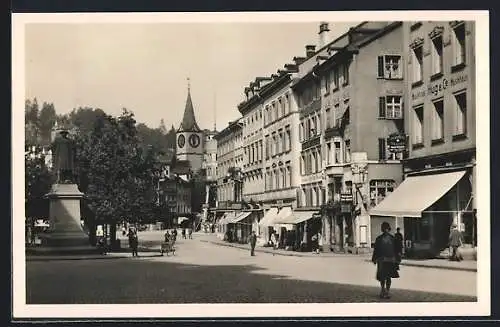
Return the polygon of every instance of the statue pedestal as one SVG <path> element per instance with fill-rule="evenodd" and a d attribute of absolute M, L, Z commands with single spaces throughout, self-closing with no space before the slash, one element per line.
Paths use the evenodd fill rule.
<path fill-rule="evenodd" d="M 46 194 L 50 202 L 50 226 L 47 232 L 41 235 L 42 246 L 34 251 L 38 254 L 42 253 L 53 254 L 88 254 L 97 252 L 96 247 L 90 245 L 89 238 L 82 228 L 80 221 L 80 201 L 84 195 L 78 188 L 76 184 L 54 184 L 50 193 Z"/>

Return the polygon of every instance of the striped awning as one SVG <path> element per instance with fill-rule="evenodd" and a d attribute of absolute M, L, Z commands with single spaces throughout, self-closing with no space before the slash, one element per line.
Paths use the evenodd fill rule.
<path fill-rule="evenodd" d="M 265 213 L 263 218 L 260 220 L 258 224 L 262 226 L 270 226 L 274 225 L 274 219 L 275 219 L 278 212 L 278 209 L 276 208 L 271 208 Z"/>
<path fill-rule="evenodd" d="M 217 223 L 220 225 L 228 224 L 229 222 L 235 218 L 235 213 L 231 212 L 226 212 L 224 215 Z"/>
<path fill-rule="evenodd" d="M 237 216 L 228 223 L 237 223 L 248 217 L 251 213 L 252 212 L 241 212 L 240 214 L 236 215 Z"/>
<path fill-rule="evenodd" d="M 298 224 L 307 220 L 311 219 L 315 213 L 318 213 L 315 211 L 294 211 L 289 215 L 281 219 L 275 221 L 275 223 L 282 224 Z"/>

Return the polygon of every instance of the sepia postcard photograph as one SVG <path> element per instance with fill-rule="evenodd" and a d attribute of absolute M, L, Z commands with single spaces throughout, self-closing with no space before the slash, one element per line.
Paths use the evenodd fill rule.
<path fill-rule="evenodd" d="M 487 11 L 418 11 L 322 12 L 142 13 L 12 14 L 12 150 L 13 191 L 12 318 L 192 318 L 482 316 L 490 316 L 490 148 L 489 15 Z"/>

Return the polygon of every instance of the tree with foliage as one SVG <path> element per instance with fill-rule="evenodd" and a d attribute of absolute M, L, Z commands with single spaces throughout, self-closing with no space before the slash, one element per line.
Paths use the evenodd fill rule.
<path fill-rule="evenodd" d="M 39 144 L 39 110 L 38 103 L 35 97 L 32 101 L 28 99 L 25 102 L 25 143 L 32 145 Z"/>
<path fill-rule="evenodd" d="M 71 113 L 69 113 L 68 117 L 70 124 L 78 129 L 82 133 L 86 133 L 92 131 L 95 123 L 98 119 L 106 116 L 105 112 L 101 109 L 97 108 L 95 109 L 88 107 L 80 107 L 77 109 L 73 109 Z"/>
<path fill-rule="evenodd" d="M 40 218 L 49 216 L 48 208 L 48 200 L 43 197 L 49 192 L 53 181 L 53 177 L 47 166 L 45 164 L 45 156 L 37 148 L 37 151 L 33 152 L 31 147 L 27 147 L 25 154 L 25 205 L 26 217 L 31 218 Z"/>
<path fill-rule="evenodd" d="M 51 142 L 51 133 L 56 121 L 56 112 L 53 104 L 44 102 L 38 118 L 38 124 L 40 132 L 41 142 L 44 145 L 49 145 Z"/>
<path fill-rule="evenodd" d="M 106 115 L 97 119 L 91 132 L 78 134 L 76 142 L 77 146 L 77 159 L 80 190 L 86 194 L 89 207 L 95 215 L 98 222 L 111 224 L 112 243 L 116 234 L 116 224 L 124 220 L 128 222 L 139 222 L 151 215 L 153 203 L 151 193 L 154 188 L 153 174 L 155 162 L 155 157 L 154 153 L 146 151 L 142 148 L 137 135 L 136 122 L 132 113 L 124 109 L 122 115 L 117 118 Z"/>

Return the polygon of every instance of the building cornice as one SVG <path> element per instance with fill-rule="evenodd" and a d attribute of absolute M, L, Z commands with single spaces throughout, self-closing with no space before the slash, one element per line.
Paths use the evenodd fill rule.
<path fill-rule="evenodd" d="M 218 141 L 222 139 L 223 137 L 227 136 L 232 133 L 238 130 L 243 128 L 243 124 L 241 122 L 237 121 L 234 121 L 229 124 L 229 125 L 214 136 L 214 139 Z"/>
<path fill-rule="evenodd" d="M 266 100 L 267 98 L 271 96 L 275 93 L 280 90 L 285 86 L 291 81 L 291 75 L 290 73 L 286 73 L 280 76 L 272 82 L 264 86 L 260 92 L 259 93 L 261 97 L 262 100 Z"/>

